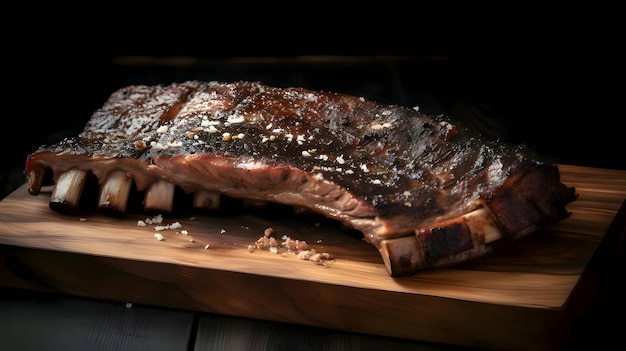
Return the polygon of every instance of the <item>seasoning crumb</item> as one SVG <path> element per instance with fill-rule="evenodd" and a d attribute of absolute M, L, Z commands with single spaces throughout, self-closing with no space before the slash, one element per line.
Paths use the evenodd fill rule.
<path fill-rule="evenodd" d="M 276 254 L 281 254 L 281 256 L 293 255 L 295 254 L 298 259 L 305 260 L 309 260 L 317 264 L 327 266 L 327 262 L 334 261 L 334 256 L 328 253 L 321 253 L 312 248 L 310 248 L 306 241 L 293 239 L 284 233 L 281 237 L 283 241 L 279 243 L 275 238 L 276 232 L 272 227 L 268 227 L 263 231 L 263 235 L 253 244 L 247 246 L 248 251 L 252 252 L 256 250 L 267 250 L 271 253 Z M 319 245 L 323 240 L 317 240 Z"/>
<path fill-rule="evenodd" d="M 163 219 L 163 216 L 160 214 L 157 215 L 151 218 L 146 218 L 144 225 L 145 224 L 158 224 L 162 223 Z"/>

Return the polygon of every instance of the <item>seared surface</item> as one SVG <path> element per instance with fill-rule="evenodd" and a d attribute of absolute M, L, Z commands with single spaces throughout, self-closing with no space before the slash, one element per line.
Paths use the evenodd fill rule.
<path fill-rule="evenodd" d="M 208 154 L 234 166 L 247 160 L 263 167 L 297 169 L 310 174 L 321 174 L 325 180 L 338 184 L 375 208 L 377 216 L 402 218 L 402 227 L 416 228 L 438 216 L 452 217 L 465 212 L 484 189 L 500 186 L 511 171 L 525 161 L 519 153 L 528 151 L 486 141 L 466 131 L 461 132 L 442 116 L 427 116 L 411 108 L 380 105 L 362 98 L 333 93 L 314 92 L 299 88 L 282 89 L 269 87 L 257 83 L 241 82 L 230 84 L 188 82 L 167 86 L 131 86 L 115 92 L 101 109 L 96 111 L 81 134 L 40 150 L 60 154 L 112 159 L 118 158 L 139 159 L 151 162 L 155 159 Z M 375 214 L 364 207 L 363 212 L 354 215 L 367 217 Z M 192 192 L 193 185 L 179 184 Z"/>

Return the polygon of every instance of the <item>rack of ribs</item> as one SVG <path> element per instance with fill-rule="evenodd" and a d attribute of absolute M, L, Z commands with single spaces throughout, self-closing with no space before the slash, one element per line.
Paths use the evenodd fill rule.
<path fill-rule="evenodd" d="M 230 83 L 188 81 L 166 85 L 133 85 L 116 90 L 101 107 L 94 112 L 81 133 L 50 145 L 44 145 L 29 155 L 25 167 L 30 194 L 38 196 L 43 185 L 54 185 L 49 204 L 51 209 L 60 212 L 78 209 L 88 178 L 98 179 L 97 209 L 122 213 L 126 211 L 129 194 L 134 185 L 142 197 L 145 210 L 171 211 L 175 190 L 179 188 L 192 199 L 194 208 L 215 209 L 225 197 L 286 205 L 309 210 L 335 220 L 363 234 L 363 239 L 378 250 L 390 276 L 397 277 L 415 274 L 421 270 L 447 267 L 484 256 L 493 251 L 493 242 L 523 237 L 544 225 L 560 221 L 570 216 L 565 206 L 577 198 L 576 189 L 561 183 L 558 165 L 540 160 L 529 147 L 488 140 L 475 131 L 462 127 L 445 116 L 426 115 L 416 108 L 381 104 L 371 100 L 346 94 L 310 90 L 298 87 L 278 88 L 255 82 L 238 81 Z"/>

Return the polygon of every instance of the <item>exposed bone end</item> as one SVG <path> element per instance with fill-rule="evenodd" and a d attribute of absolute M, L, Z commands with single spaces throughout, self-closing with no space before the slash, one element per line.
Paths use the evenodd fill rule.
<path fill-rule="evenodd" d="M 146 189 L 144 199 L 144 209 L 147 211 L 154 211 L 170 213 L 172 212 L 175 190 L 175 185 L 166 181 L 160 180 L 153 183 Z"/>
<path fill-rule="evenodd" d="M 502 238 L 503 235 L 498 226 L 495 218 L 485 208 L 481 208 L 459 217 L 434 224 L 430 226 L 416 230 L 414 235 L 380 241 L 379 250 L 388 271 L 389 275 L 396 277 L 414 274 L 418 270 L 449 266 L 456 263 L 480 257 L 492 252 L 493 248 L 489 244 Z"/>
<path fill-rule="evenodd" d="M 385 240 L 381 241 L 379 251 L 390 276 L 395 277 L 410 275 L 414 273 L 419 269 L 424 268 L 427 264 L 422 247 L 418 242 L 416 236 L 411 235 L 409 236 Z"/>
<path fill-rule="evenodd" d="M 498 227 L 493 216 L 485 208 L 481 208 L 462 216 L 468 227 L 474 239 L 475 244 L 488 244 L 500 239 L 504 236 Z"/>
<path fill-rule="evenodd" d="M 219 192 L 207 190 L 199 190 L 194 193 L 193 198 L 193 204 L 194 208 L 199 209 L 213 211 L 218 211 L 220 207 L 220 200 L 221 196 Z"/>
<path fill-rule="evenodd" d="M 38 167 L 34 169 L 29 173 L 28 183 L 29 189 L 28 187 L 28 192 L 32 195 L 39 195 L 42 186 L 45 178 L 46 168 Z"/>
<path fill-rule="evenodd" d="M 132 178 L 127 175 L 126 171 L 120 170 L 112 171 L 101 188 L 98 204 L 98 209 L 107 211 L 121 213 L 125 212 L 132 183 Z"/>
<path fill-rule="evenodd" d="M 440 224 L 436 227 L 431 227 L 431 233 L 445 238 L 446 243 L 458 238 L 467 238 L 469 234 L 470 240 L 460 241 L 456 242 L 456 249 L 449 250 L 445 247 L 439 247 L 431 245 L 433 241 L 425 237 L 421 237 L 423 245 L 430 245 L 438 251 L 436 252 L 430 252 L 429 256 L 432 268 L 448 267 L 460 262 L 464 262 L 485 256 L 493 251 L 493 246 L 489 244 L 499 240 L 504 237 L 500 229 L 494 216 L 485 208 L 480 208 L 452 220 Z"/>
<path fill-rule="evenodd" d="M 56 182 L 51 195 L 51 199 L 49 203 L 49 207 L 54 210 L 59 212 L 63 212 L 75 209 L 78 207 L 80 200 L 87 178 L 87 172 L 82 170 L 72 169 L 71 170 L 61 173 Z"/>

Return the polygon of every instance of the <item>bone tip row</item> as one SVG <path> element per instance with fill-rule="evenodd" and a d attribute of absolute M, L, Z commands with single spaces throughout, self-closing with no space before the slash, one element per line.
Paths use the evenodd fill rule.
<path fill-rule="evenodd" d="M 97 208 L 111 212 L 117 212 L 122 213 L 126 212 L 130 193 L 133 185 L 133 179 L 124 170 L 117 170 L 110 173 L 100 188 L 98 197 Z M 72 169 L 60 174 L 54 185 L 50 200 L 50 207 L 59 210 L 70 210 L 78 208 L 88 175 L 87 171 Z M 144 192 L 144 211 L 162 211 L 168 213 L 172 212 L 175 192 L 175 184 L 160 180 L 151 184 Z M 215 211 L 219 209 L 220 201 L 220 194 L 216 192 L 207 190 L 198 190 L 193 195 L 194 208 Z M 40 193 L 43 181 L 43 172 L 32 171 L 30 175 L 29 184 L 29 193 L 36 195 Z"/>

